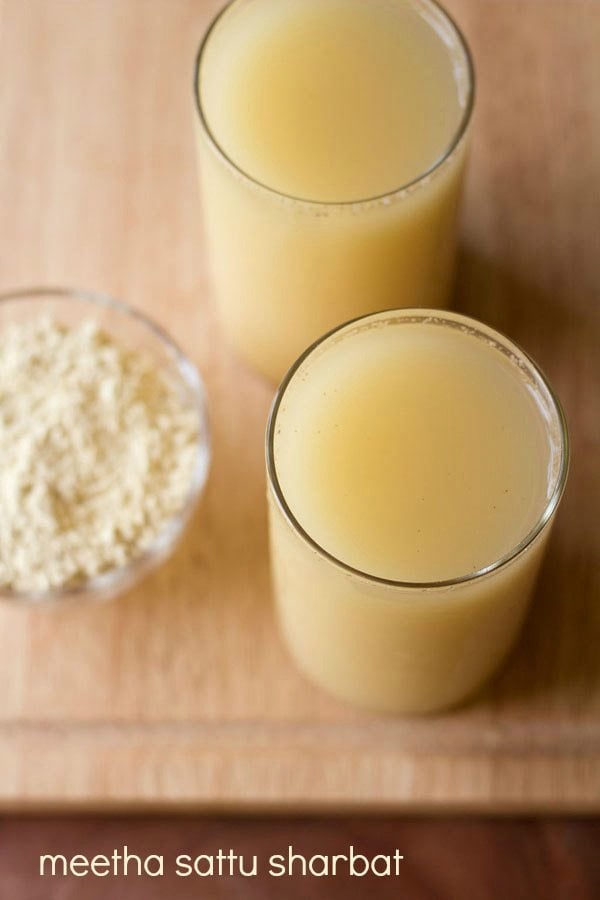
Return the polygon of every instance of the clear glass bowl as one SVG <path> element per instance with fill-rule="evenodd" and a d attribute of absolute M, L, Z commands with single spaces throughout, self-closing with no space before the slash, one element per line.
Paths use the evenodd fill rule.
<path fill-rule="evenodd" d="M 138 311 L 106 295 L 81 290 L 49 287 L 36 287 L 0 294 L 0 333 L 8 324 L 49 315 L 66 326 L 74 326 L 87 319 L 93 319 L 125 348 L 142 351 L 164 370 L 179 388 L 186 403 L 197 411 L 199 427 L 195 461 L 188 491 L 180 510 L 167 521 L 151 546 L 142 554 L 121 567 L 113 569 L 72 586 L 40 592 L 16 591 L 0 586 L 0 599 L 16 605 L 54 606 L 75 601 L 85 602 L 111 599 L 130 588 L 173 552 L 205 487 L 210 464 L 210 438 L 204 385 L 196 367 L 165 332 L 162 328 Z"/>

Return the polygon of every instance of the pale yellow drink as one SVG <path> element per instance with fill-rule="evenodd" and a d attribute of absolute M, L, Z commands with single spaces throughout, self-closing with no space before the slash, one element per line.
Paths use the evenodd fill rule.
<path fill-rule="evenodd" d="M 466 147 L 465 135 L 472 103 L 472 73 L 467 48 L 450 19 L 430 0 L 235 0 L 215 22 L 199 53 L 197 74 L 198 134 L 206 227 L 217 298 L 226 329 L 238 351 L 260 370 L 277 380 L 306 345 L 332 326 L 362 313 L 397 305 L 446 305 L 450 289 L 455 241 L 457 203 Z"/>
<path fill-rule="evenodd" d="M 461 315 L 413 311 L 378 314 L 341 328 L 309 353 L 283 384 L 273 411 L 268 442 L 272 558 L 279 611 L 287 641 L 302 670 L 339 697 L 380 710 L 426 712 L 454 704 L 477 689 L 508 653 L 522 621 L 566 474 L 567 456 L 563 416 L 541 375 L 524 354 L 492 330 Z"/>

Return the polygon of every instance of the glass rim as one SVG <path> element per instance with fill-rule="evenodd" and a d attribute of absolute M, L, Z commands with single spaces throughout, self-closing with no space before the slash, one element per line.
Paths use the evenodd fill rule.
<path fill-rule="evenodd" d="M 0 601 L 10 604 L 32 606 L 39 608 L 62 606 L 77 601 L 111 596 L 134 586 L 140 578 L 169 556 L 175 548 L 187 525 L 205 488 L 209 473 L 211 452 L 211 438 L 205 387 L 198 368 L 164 328 L 140 310 L 106 293 L 72 287 L 36 285 L 0 292 L 0 311 L 7 303 L 33 301 L 56 300 L 109 310 L 137 324 L 154 337 L 170 356 L 183 383 L 189 391 L 193 406 L 198 418 L 199 429 L 194 466 L 187 491 L 179 509 L 165 521 L 150 545 L 141 553 L 125 563 L 71 585 L 43 590 L 21 590 L 0 585 Z"/>
<path fill-rule="evenodd" d="M 532 545 L 551 519 L 557 508 L 564 491 L 569 467 L 570 449 L 567 422 L 561 403 L 543 371 L 527 352 L 514 341 L 495 329 L 472 317 L 444 310 L 411 307 L 388 309 L 356 317 L 335 327 L 314 341 L 296 360 L 285 375 L 276 392 L 271 407 L 266 430 L 265 447 L 268 486 L 284 518 L 298 536 L 322 557 L 344 572 L 369 583 L 415 591 L 442 589 L 475 582 L 509 565 Z M 559 432 L 561 458 L 552 491 L 534 525 L 516 545 L 496 560 L 472 572 L 450 578 L 427 581 L 408 581 L 380 576 L 362 570 L 343 561 L 320 545 L 299 522 L 288 504 L 277 474 L 274 446 L 277 416 L 287 389 L 298 371 L 314 352 L 337 334 L 372 319 L 392 319 L 392 317 L 409 319 L 437 324 L 446 327 L 467 326 L 474 334 L 493 339 L 499 346 L 507 349 L 525 362 L 547 393 L 555 413 Z"/>
<path fill-rule="evenodd" d="M 234 161 L 212 132 L 205 115 L 201 98 L 200 79 L 200 71 L 204 52 L 217 25 L 230 9 L 242 0 L 228 0 L 224 6 L 217 12 L 209 24 L 198 47 L 194 67 L 194 79 L 193 88 L 195 104 L 201 126 L 212 148 L 223 162 L 249 183 L 274 196 L 308 207 L 327 208 L 364 206 L 403 195 L 420 186 L 439 170 L 453 155 L 461 143 L 469 127 L 474 106 L 476 81 L 475 69 L 471 50 L 463 32 L 451 14 L 436 0 L 408 0 L 413 5 L 427 6 L 443 18 L 452 30 L 464 55 L 467 84 L 467 97 L 457 129 L 442 152 L 427 168 L 412 179 L 397 187 L 379 194 L 353 200 L 322 200 L 305 198 L 279 190 L 254 177 Z"/>

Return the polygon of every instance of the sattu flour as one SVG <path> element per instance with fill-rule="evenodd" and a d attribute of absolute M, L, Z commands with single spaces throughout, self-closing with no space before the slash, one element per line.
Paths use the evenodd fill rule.
<path fill-rule="evenodd" d="M 166 374 L 143 354 L 123 349 L 91 320 L 69 330 L 47 317 L 13 325 L 0 333 L 0 587 L 24 591 L 40 591 L 72 585 L 119 566 L 144 552 L 171 517 L 180 509 L 189 490 L 195 461 L 199 424 L 197 412 L 188 406 Z"/>

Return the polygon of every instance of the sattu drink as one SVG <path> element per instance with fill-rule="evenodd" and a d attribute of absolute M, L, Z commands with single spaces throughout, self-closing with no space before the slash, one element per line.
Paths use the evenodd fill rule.
<path fill-rule="evenodd" d="M 371 315 L 339 328 L 308 351 L 287 375 L 274 403 L 267 438 L 271 553 L 278 609 L 286 640 L 300 667 L 317 683 L 343 699 L 380 711 L 427 712 L 450 706 L 476 691 L 505 658 L 520 628 L 566 476 L 568 456 L 564 421 L 559 406 L 541 373 L 522 351 L 493 330 L 464 316 L 436 311 L 402 310 Z"/>
<path fill-rule="evenodd" d="M 197 127 L 205 224 L 216 295 L 227 334 L 238 351 L 257 368 L 277 381 L 303 348 L 328 329 L 354 316 L 392 306 L 445 306 L 449 298 L 455 245 L 457 208 L 473 94 L 473 74 L 468 50 L 456 26 L 432 0 L 234 0 L 214 22 L 198 54 L 196 78 Z"/>
<path fill-rule="evenodd" d="M 234 3 L 216 23 L 206 45 L 199 73 L 204 117 L 216 141 L 239 168 L 280 193 L 326 203 L 349 202 L 393 192 L 400 185 L 411 181 L 435 163 L 456 131 L 462 111 L 450 53 L 426 16 L 427 7 L 400 0 L 254 0 Z"/>

